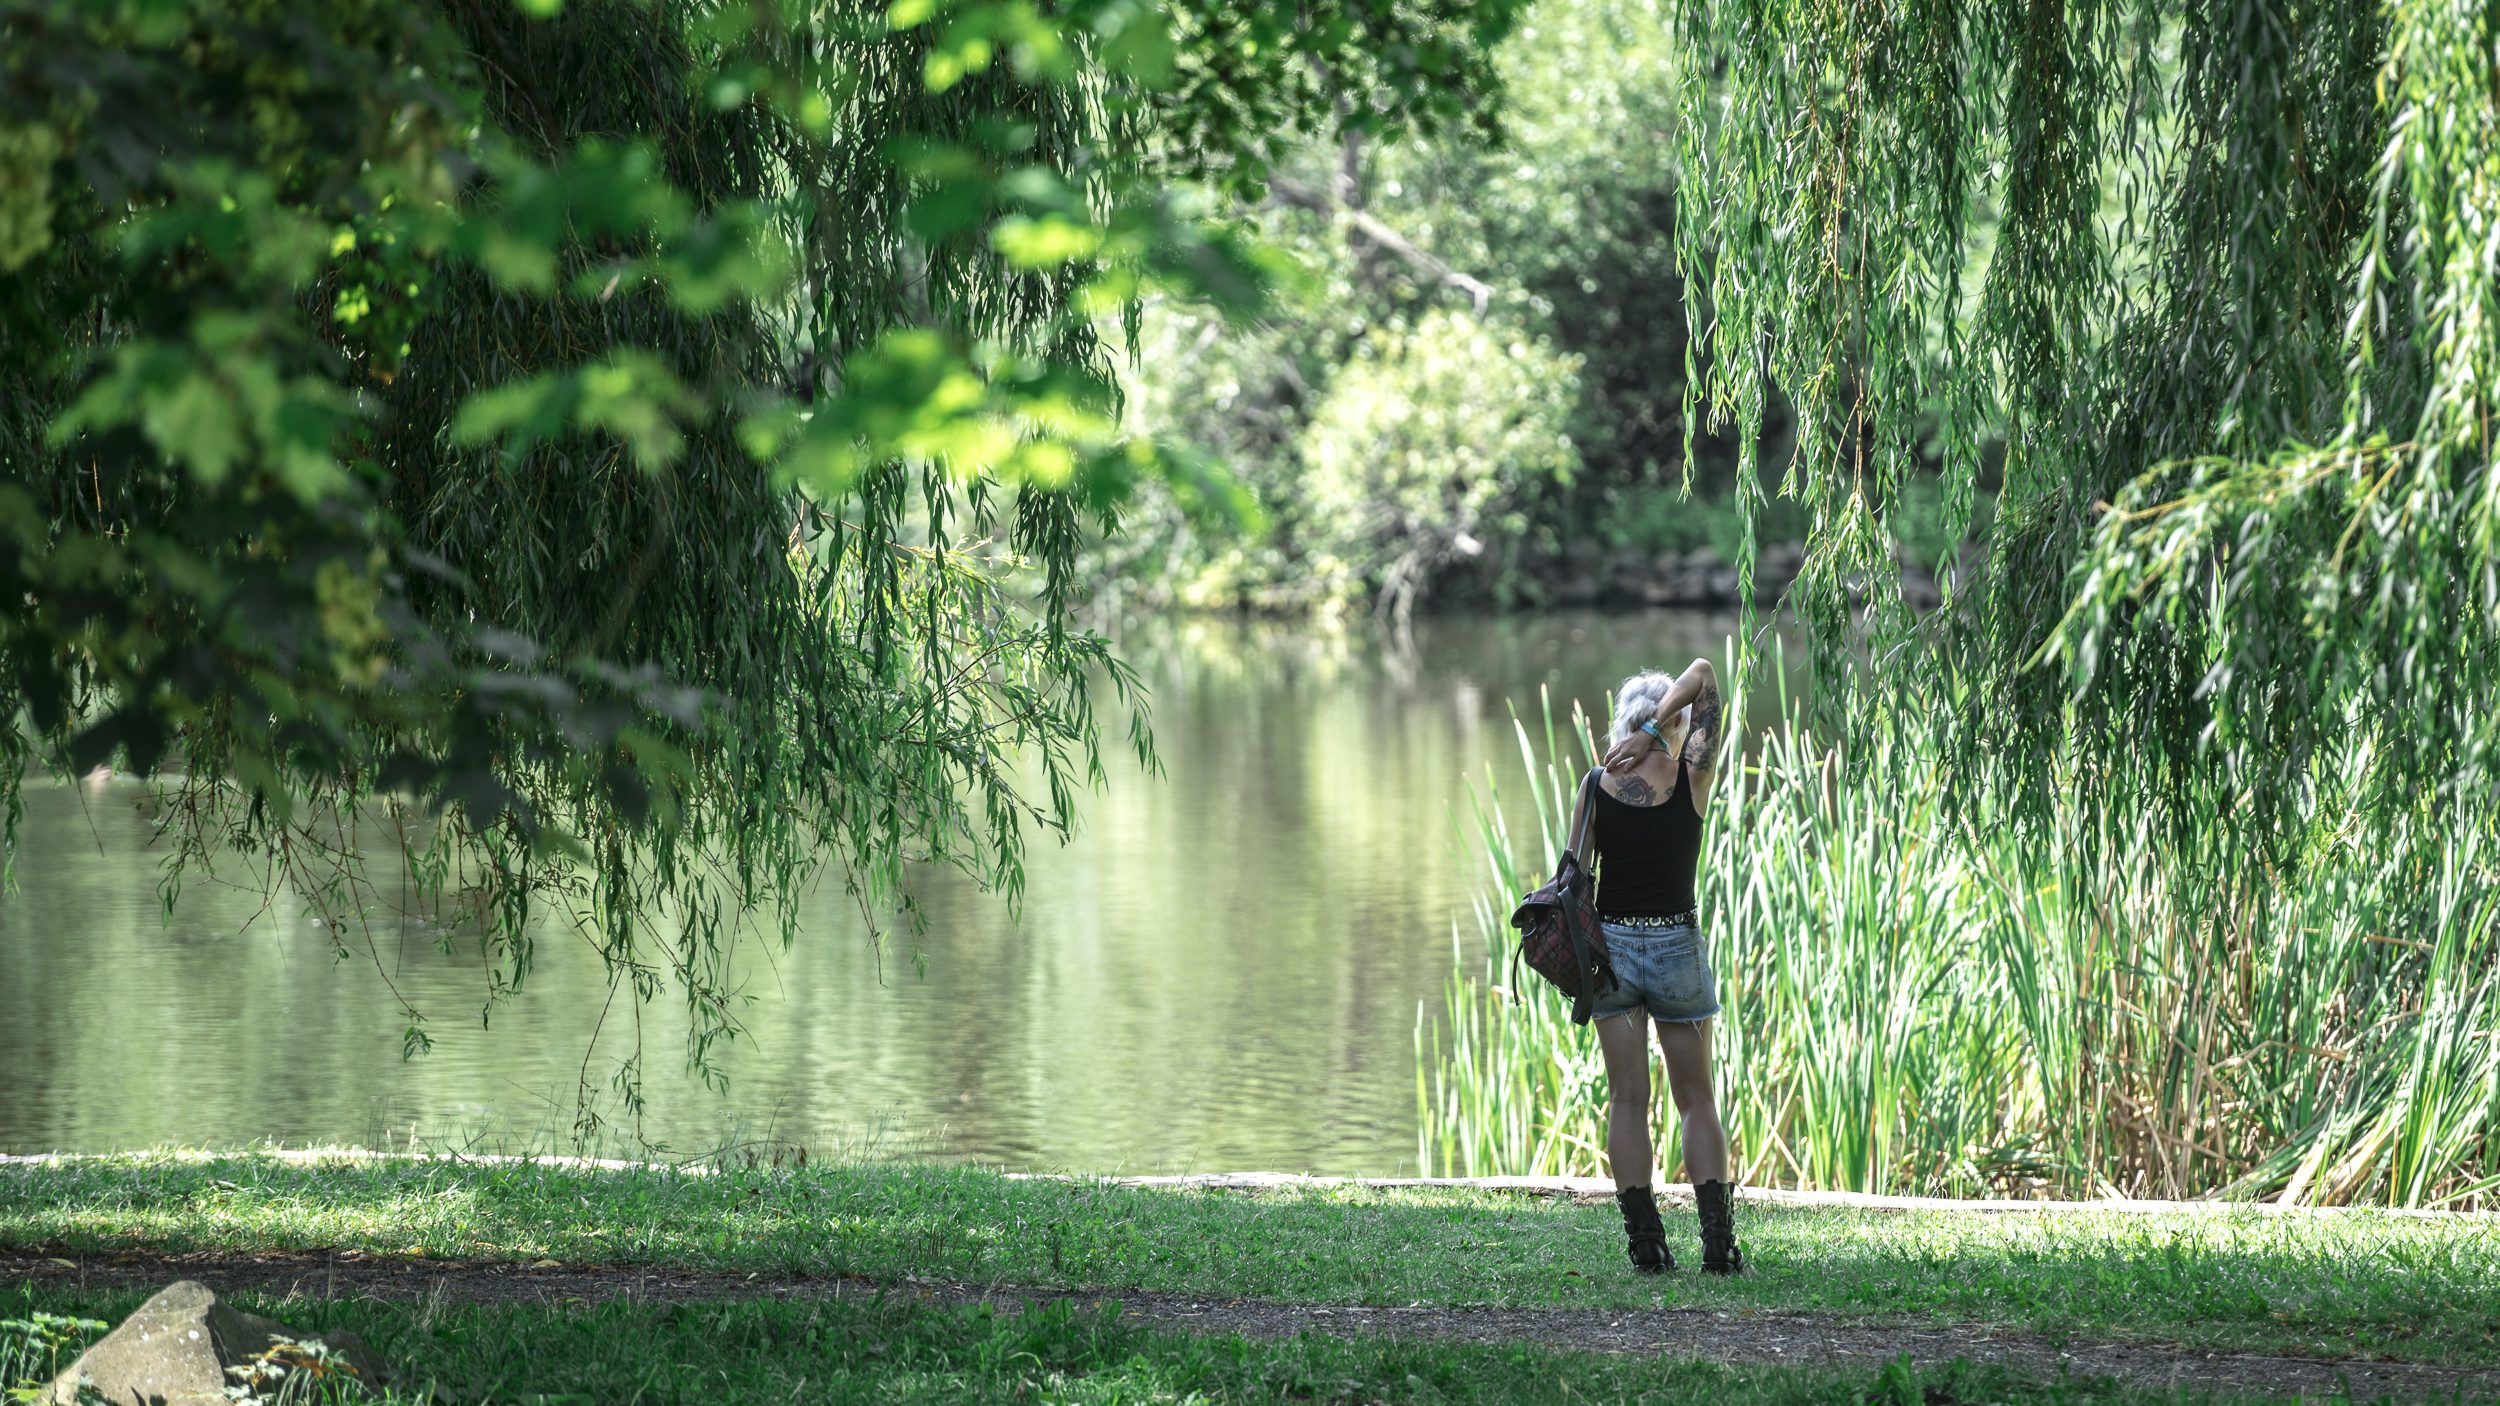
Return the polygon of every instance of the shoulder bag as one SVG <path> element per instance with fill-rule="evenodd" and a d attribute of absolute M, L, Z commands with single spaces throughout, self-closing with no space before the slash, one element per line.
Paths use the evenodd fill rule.
<path fill-rule="evenodd" d="M 1580 817 L 1551 881 L 1521 898 L 1510 921 L 1520 934 L 1520 946 L 1513 959 L 1514 978 L 1520 959 L 1573 999 L 1571 1018 L 1576 1025 L 1589 1022 L 1592 998 L 1612 981 L 1611 966 L 1595 904 L 1593 877 L 1579 859 L 1585 827 L 1593 822 L 1597 769 L 1592 769 L 1583 779 L 1575 809 Z"/>

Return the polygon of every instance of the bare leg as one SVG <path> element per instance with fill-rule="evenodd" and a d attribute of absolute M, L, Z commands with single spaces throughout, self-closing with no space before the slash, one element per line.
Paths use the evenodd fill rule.
<path fill-rule="evenodd" d="M 1609 1091 L 1607 1149 L 1610 1170 L 1618 1189 L 1650 1185 L 1654 1179 L 1652 1147 L 1648 1124 L 1650 1086 L 1648 1050 L 1642 1036 L 1642 1012 L 1637 1008 L 1621 1016 L 1602 1018 L 1593 1022 L 1598 1032 L 1607 1075 Z"/>
<path fill-rule="evenodd" d="M 1692 1184 L 1729 1180 L 1726 1140 L 1716 1105 L 1710 1062 L 1710 1019 L 1694 1022 L 1657 1022 L 1658 1041 L 1665 1060 L 1672 1097 L 1680 1116 L 1682 1146 L 1688 1178 Z M 1615 1060 L 1609 1048 L 1608 1059 L 1610 1074 Z"/>

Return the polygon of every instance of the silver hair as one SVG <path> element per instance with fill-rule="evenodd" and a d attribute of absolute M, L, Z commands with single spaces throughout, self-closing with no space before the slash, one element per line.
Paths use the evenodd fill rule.
<path fill-rule="evenodd" d="M 1654 715 L 1657 707 L 1677 681 L 1676 674 L 1651 671 L 1636 674 L 1624 680 L 1617 691 L 1608 741 L 1609 748 L 1624 742 L 1639 728 L 1641 723 Z M 1662 726 L 1669 745 L 1679 745 L 1690 720 L 1690 709 L 1688 705 Z"/>

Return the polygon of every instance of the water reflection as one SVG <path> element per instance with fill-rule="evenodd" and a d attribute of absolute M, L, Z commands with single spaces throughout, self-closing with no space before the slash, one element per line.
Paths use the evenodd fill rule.
<path fill-rule="evenodd" d="M 1626 672 L 1721 652 L 1730 619 L 1659 613 L 1422 621 L 1409 647 L 1279 622 L 1159 621 L 1122 642 L 1151 689 L 1163 779 L 1119 760 L 1070 846 L 1035 848 L 1023 922 L 947 874 L 925 875 L 926 936 L 877 949 L 834 881 L 810 899 L 798 944 L 744 952 L 748 1036 L 721 1061 L 732 1082 L 725 1098 L 682 1073 L 682 1018 L 664 1002 L 640 1013 L 649 1100 L 642 1135 L 684 1150 L 749 1137 L 896 1150 L 1037 1168 L 1119 1171 L 1248 1168 L 1389 1174 L 1413 1169 L 1413 1038 L 1418 1002 L 1437 1002 L 1472 874 L 1453 837 L 1452 808 L 1488 759 L 1516 778 L 1509 700 L 1598 698 Z M 568 1129 L 579 1082 L 598 1084 L 631 1049 L 635 1012 L 621 1000 L 592 1048 L 606 988 L 594 954 L 565 932 L 547 932 L 526 990 L 477 1027 L 482 981 L 474 951 L 441 955 L 425 933 L 394 930 L 344 964 L 310 918 L 244 888 L 191 879 L 165 922 L 141 788 L 115 783 L 28 787 L 16 894 L 0 904 L 0 1148 L 13 1151 L 286 1141 L 547 1144 Z M 392 985 L 434 1018 L 435 1052 L 404 1064 Z"/>

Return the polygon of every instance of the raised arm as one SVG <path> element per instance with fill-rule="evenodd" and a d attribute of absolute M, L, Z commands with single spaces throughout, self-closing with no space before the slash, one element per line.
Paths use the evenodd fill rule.
<path fill-rule="evenodd" d="M 1697 658 L 1680 674 L 1659 703 L 1651 720 L 1661 724 L 1689 705 L 1693 712 L 1682 755 L 1687 766 L 1697 772 L 1710 772 L 1722 740 L 1725 710 L 1714 668 L 1707 659 Z M 1608 771 L 1617 774 L 1630 770 L 1658 742 L 1649 733 L 1638 731 L 1609 751 L 1603 762 Z"/>
<path fill-rule="evenodd" d="M 1724 705 L 1714 668 L 1707 659 L 1697 659 L 1679 678 L 1675 691 L 1680 691 L 1688 681 L 1694 684 L 1691 725 L 1686 738 L 1683 757 L 1688 768 L 1706 772 L 1713 767 L 1723 739 Z M 1669 715 L 1669 711 L 1661 707 L 1661 717 Z"/>

